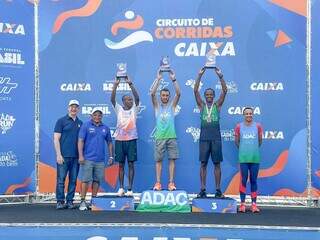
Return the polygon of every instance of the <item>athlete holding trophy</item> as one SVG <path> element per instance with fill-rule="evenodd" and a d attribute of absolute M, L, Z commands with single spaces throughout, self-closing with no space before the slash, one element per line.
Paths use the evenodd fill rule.
<path fill-rule="evenodd" d="M 215 196 L 219 198 L 223 197 L 220 186 L 221 180 L 221 169 L 220 164 L 223 160 L 220 127 L 220 111 L 227 93 L 227 87 L 223 77 L 222 71 L 216 66 L 216 57 L 215 53 L 216 49 L 212 48 L 206 55 L 207 59 L 205 67 L 201 68 L 198 75 L 194 88 L 195 100 L 200 111 L 201 129 L 199 143 L 199 159 L 201 163 L 200 172 L 201 190 L 197 197 L 206 197 L 206 186 L 207 166 L 210 155 L 214 165 L 214 171 L 216 191 Z M 204 92 L 205 101 L 204 102 L 199 92 L 200 81 L 206 69 L 213 69 L 216 74 L 219 78 L 222 87 L 222 91 L 218 100 L 214 102 L 215 92 L 213 88 L 207 88 Z"/>
<path fill-rule="evenodd" d="M 160 67 L 157 73 L 157 76 L 151 88 L 151 92 L 152 102 L 155 112 L 156 121 L 155 140 L 155 150 L 154 155 L 156 163 L 156 182 L 153 189 L 158 191 L 162 190 L 161 180 L 162 164 L 165 152 L 167 151 L 168 158 L 169 162 L 169 175 L 168 190 L 170 191 L 177 190 L 174 182 L 175 162 L 179 155 L 176 132 L 175 129 L 175 118 L 176 108 L 180 98 L 180 88 L 176 79 L 175 73 L 170 67 L 169 61 L 168 57 L 164 57 L 160 62 Z M 157 90 L 162 79 L 162 72 L 169 72 L 169 76 L 173 84 L 175 91 L 175 95 L 172 101 L 170 101 L 170 92 L 168 88 L 164 88 L 160 90 L 160 103 L 158 100 L 157 95 L 156 97 Z"/>

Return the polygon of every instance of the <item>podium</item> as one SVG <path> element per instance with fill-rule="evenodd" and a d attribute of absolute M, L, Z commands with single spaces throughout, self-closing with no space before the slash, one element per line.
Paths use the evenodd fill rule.
<path fill-rule="evenodd" d="M 227 198 L 220 198 L 209 197 L 205 198 L 194 198 L 192 202 L 192 212 L 200 212 L 219 213 L 237 213 L 237 202 L 235 199 L 226 197 Z"/>
<path fill-rule="evenodd" d="M 141 195 L 140 203 L 135 211 L 146 212 L 192 212 L 190 207 L 187 193 L 184 191 L 144 191 Z"/>
<path fill-rule="evenodd" d="M 100 197 L 96 197 L 92 198 L 92 211 L 134 211 L 134 198 L 132 197 L 128 197 L 108 196 L 98 196 Z"/>

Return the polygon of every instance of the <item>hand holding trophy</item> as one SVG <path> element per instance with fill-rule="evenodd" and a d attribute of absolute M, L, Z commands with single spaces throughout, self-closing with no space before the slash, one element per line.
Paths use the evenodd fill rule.
<path fill-rule="evenodd" d="M 163 57 L 162 58 L 160 61 L 160 72 L 170 72 L 171 70 L 169 61 L 169 57 L 167 56 Z"/>
<path fill-rule="evenodd" d="M 205 68 L 216 68 L 216 53 L 215 53 L 217 48 L 212 48 L 206 55 L 206 59 Z"/>
<path fill-rule="evenodd" d="M 116 77 L 120 79 L 120 80 L 122 79 L 126 79 L 127 77 L 127 64 L 125 63 L 118 63 L 117 66 L 117 70 Z"/>

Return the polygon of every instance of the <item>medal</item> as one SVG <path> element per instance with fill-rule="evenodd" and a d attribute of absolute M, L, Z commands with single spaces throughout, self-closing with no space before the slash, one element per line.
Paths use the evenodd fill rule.
<path fill-rule="evenodd" d="M 206 110 L 207 114 L 206 121 L 209 123 L 211 123 L 212 119 L 211 118 L 211 114 L 213 109 L 213 105 L 215 104 L 212 104 L 209 110 L 207 103 L 206 105 Z"/>

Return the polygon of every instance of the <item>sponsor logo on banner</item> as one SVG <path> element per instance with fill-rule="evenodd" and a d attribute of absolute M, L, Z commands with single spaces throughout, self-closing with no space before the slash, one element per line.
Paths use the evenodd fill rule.
<path fill-rule="evenodd" d="M 10 23 L 6 23 L 0 22 L 0 34 L 4 34 L 21 35 L 25 35 L 25 30 L 24 25 L 20 24 Z"/>
<path fill-rule="evenodd" d="M 19 67 L 26 64 L 25 63 L 25 62 L 22 55 L 21 50 L 17 49 L 5 48 L 1 48 L 0 46 L 0 67 L 1 65 L 6 66 Z"/>
<path fill-rule="evenodd" d="M 284 135 L 283 131 L 269 130 L 267 130 L 263 132 L 263 139 L 270 140 L 284 140 Z"/>
<path fill-rule="evenodd" d="M 186 81 L 185 85 L 188 86 L 190 86 L 193 90 L 194 88 L 194 87 L 196 80 L 192 79 L 190 79 Z M 203 85 L 202 81 L 201 83 L 200 81 L 199 90 L 201 90 L 201 88 Z"/>
<path fill-rule="evenodd" d="M 228 95 L 230 93 L 238 93 L 238 89 L 237 84 L 233 81 L 228 81 L 230 82 L 226 82 L 227 87 L 228 91 Z M 218 90 L 222 90 L 222 87 L 220 83 L 218 84 L 216 84 L 215 89 Z"/>
<path fill-rule="evenodd" d="M 194 113 L 200 114 L 198 113 L 200 113 L 200 109 L 198 107 L 199 106 L 194 107 L 193 112 Z"/>
<path fill-rule="evenodd" d="M 0 152 L 0 167 L 13 167 L 18 166 L 18 160 L 15 153 L 12 151 L 9 151 L 5 152 Z"/>
<path fill-rule="evenodd" d="M 139 30 L 132 33 L 131 33 L 123 39 L 118 42 L 115 42 L 107 38 L 104 39 L 104 42 L 107 47 L 114 50 L 122 49 L 130 47 L 142 42 L 153 42 L 153 38 L 151 34 L 148 32 L 140 29 L 143 27 L 144 21 L 143 17 L 141 15 L 137 15 L 132 11 L 130 10 L 125 12 L 125 16 L 126 20 L 120 19 L 112 25 L 111 30 L 111 31 L 114 36 L 118 35 L 118 31 L 121 29 L 134 30 Z"/>
<path fill-rule="evenodd" d="M 263 82 L 254 82 L 250 85 L 250 89 L 253 91 L 283 91 L 284 89 L 283 83 L 281 82 L 271 82 L 267 83 Z"/>
<path fill-rule="evenodd" d="M 81 108 L 81 113 L 84 115 L 91 115 L 91 113 L 93 109 L 93 108 L 97 107 L 102 111 L 103 115 L 109 115 L 111 114 L 110 107 L 108 104 L 84 104 Z"/>
<path fill-rule="evenodd" d="M 16 119 L 12 116 L 8 114 L 1 113 L 0 118 L 0 126 L 1 134 L 6 134 L 8 130 L 10 130 L 13 126 L 15 122 Z"/>
<path fill-rule="evenodd" d="M 193 127 L 189 127 L 186 129 L 186 133 L 187 133 L 191 134 L 194 142 L 197 142 L 199 140 L 200 136 L 200 128 Z"/>
<path fill-rule="evenodd" d="M 64 92 L 86 92 L 91 91 L 91 85 L 88 83 L 64 83 L 60 85 L 60 90 Z"/>
<path fill-rule="evenodd" d="M 182 191 L 171 191 L 166 192 L 156 191 L 144 191 L 141 197 L 141 200 L 140 205 L 149 205 L 170 206 L 174 206 L 178 205 L 179 206 L 183 206 L 188 205 L 188 196 L 186 192 Z"/>
<path fill-rule="evenodd" d="M 230 40 L 234 35 L 232 26 L 228 25 L 224 26 L 218 26 L 213 17 L 205 18 L 185 18 L 173 19 L 156 19 L 156 28 L 154 32 L 155 36 L 158 40 L 170 40 L 172 39 L 180 41 L 175 47 L 174 50 L 175 55 L 179 57 L 204 56 L 212 49 L 215 49 L 215 56 L 236 56 L 234 45 Z M 203 42 L 190 42 L 189 39 L 199 39 Z"/>
<path fill-rule="evenodd" d="M 228 110 L 228 114 L 233 115 L 242 115 L 243 113 L 243 109 L 246 107 L 235 106 L 237 107 L 229 107 Z M 260 107 L 253 107 L 252 106 L 254 115 L 261 115 L 261 112 Z"/>
<path fill-rule="evenodd" d="M 235 139 L 235 134 L 234 129 L 224 129 L 226 130 L 221 130 L 221 136 L 224 141 L 234 141 Z"/>
<path fill-rule="evenodd" d="M 234 45 L 230 40 L 234 35 L 232 26 L 228 25 L 224 26 L 218 26 L 213 17 L 205 18 L 194 18 L 164 19 L 157 19 L 155 22 L 154 37 L 148 32 L 144 30 L 139 30 L 143 27 L 144 21 L 142 15 L 136 15 L 133 11 L 129 10 L 125 12 L 125 19 L 120 19 L 112 24 L 111 30 L 112 36 L 117 36 L 119 29 L 136 30 L 118 42 L 115 42 L 107 38 L 104 39 L 105 45 L 110 49 L 116 50 L 130 47 L 143 42 L 153 42 L 154 38 L 160 41 L 165 40 L 176 40 L 180 41 L 173 50 L 174 54 L 179 57 L 200 56 L 204 56 L 212 49 L 216 49 L 215 52 L 216 56 L 236 56 Z M 189 39 L 199 39 L 203 42 L 190 42 Z"/>
<path fill-rule="evenodd" d="M 11 78 L 10 77 L 6 77 L 0 76 L 0 101 L 11 101 L 11 94 L 12 90 L 18 87 L 18 83 L 13 82 Z"/>
<path fill-rule="evenodd" d="M 233 81 L 228 81 L 230 82 L 226 82 L 227 87 L 228 91 L 228 93 L 236 93 L 238 92 L 238 88 L 236 83 Z M 192 79 L 188 79 L 190 80 L 187 80 L 185 84 L 186 86 L 190 86 L 193 90 L 195 85 L 196 80 Z M 218 90 L 222 90 L 222 87 L 220 83 L 218 83 L 215 85 L 215 89 Z M 204 83 L 200 82 L 199 90 L 201 90 L 201 89 L 203 85 L 203 84 Z"/>
<path fill-rule="evenodd" d="M 122 92 L 131 92 L 131 89 L 129 85 L 125 82 L 120 82 L 117 88 L 117 91 Z M 103 91 L 110 92 L 112 92 L 114 83 L 114 81 L 105 81 L 107 82 L 103 83 Z"/>
<path fill-rule="evenodd" d="M 200 138 L 200 132 L 201 132 L 200 128 L 194 127 L 188 127 L 185 132 L 191 134 L 194 143 L 198 142 Z M 234 141 L 234 129 L 227 129 L 225 130 L 221 130 L 221 138 L 225 141 Z"/>

